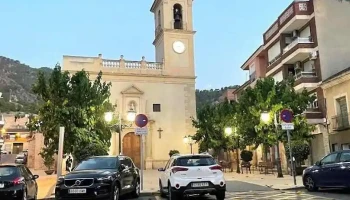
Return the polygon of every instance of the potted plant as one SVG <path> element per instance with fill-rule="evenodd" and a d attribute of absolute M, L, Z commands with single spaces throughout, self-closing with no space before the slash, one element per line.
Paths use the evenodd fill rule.
<path fill-rule="evenodd" d="M 47 175 L 51 175 L 55 172 L 53 171 L 55 170 L 51 169 L 53 165 L 55 160 L 54 159 L 53 154 L 50 153 L 45 151 L 41 151 L 43 152 L 40 152 L 40 154 L 44 161 L 44 165 L 47 167 L 47 171 L 46 169 L 45 172 Z"/>
<path fill-rule="evenodd" d="M 171 157 L 175 154 L 177 154 L 181 153 L 177 150 L 170 150 L 169 153 L 170 158 Z"/>
<path fill-rule="evenodd" d="M 303 162 L 307 159 L 310 154 L 310 147 L 307 141 L 299 140 L 293 140 L 295 141 L 291 141 L 293 154 L 295 166 L 295 169 L 296 175 L 302 175 L 303 170 L 307 167 L 303 166 L 302 167 Z M 289 151 L 289 145 L 285 145 L 286 153 L 288 160 L 290 160 Z"/>
<path fill-rule="evenodd" d="M 252 152 L 247 150 L 243 150 L 243 152 L 242 150 L 240 156 L 243 161 L 247 163 L 250 163 L 251 160 L 252 162 L 253 154 Z"/>

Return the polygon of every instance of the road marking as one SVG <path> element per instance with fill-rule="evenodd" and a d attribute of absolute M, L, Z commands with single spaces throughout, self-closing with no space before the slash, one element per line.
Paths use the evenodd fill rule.
<path fill-rule="evenodd" d="M 252 192 L 227 192 L 227 199 L 230 200 L 239 200 L 237 199 L 244 200 L 250 200 L 271 199 L 278 200 L 299 199 L 312 200 L 310 199 L 327 200 L 333 200 L 333 198 L 328 198 L 300 192 L 292 192 L 282 191 L 284 192 L 270 191 L 267 192 L 263 191 L 256 191 Z"/>

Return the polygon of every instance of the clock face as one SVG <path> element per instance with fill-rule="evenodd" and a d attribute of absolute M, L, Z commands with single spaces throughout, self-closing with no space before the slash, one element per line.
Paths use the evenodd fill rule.
<path fill-rule="evenodd" d="M 175 41 L 173 44 L 173 49 L 175 52 L 180 54 L 184 52 L 185 51 L 185 47 L 184 43 L 183 43 L 180 41 Z"/>

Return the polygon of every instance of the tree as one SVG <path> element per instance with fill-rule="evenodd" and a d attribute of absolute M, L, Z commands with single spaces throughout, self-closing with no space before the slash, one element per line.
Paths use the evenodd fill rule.
<path fill-rule="evenodd" d="M 275 127 L 274 123 L 274 115 L 279 113 L 284 108 L 290 109 L 294 114 L 296 116 L 294 120 L 295 125 L 295 129 L 292 133 L 292 137 L 295 138 L 309 139 L 311 137 L 310 133 L 314 127 L 309 125 L 302 114 L 307 108 L 308 104 L 312 102 L 315 97 L 309 96 L 309 93 L 305 90 L 299 93 L 294 90 L 294 79 L 288 79 L 276 83 L 273 78 L 266 78 L 262 80 L 258 80 L 254 88 L 247 88 L 242 94 L 239 99 L 238 113 L 239 114 L 237 118 L 238 130 L 243 139 L 247 145 L 255 145 L 255 147 L 262 145 L 266 147 L 269 147 L 275 144 L 279 141 L 285 142 L 287 139 L 284 133 L 280 129 L 280 127 Z M 269 112 L 271 117 L 269 122 L 264 122 L 260 119 L 262 112 Z"/>
<path fill-rule="evenodd" d="M 300 140 L 295 140 L 291 142 L 292 149 L 293 155 L 293 156 L 295 159 L 296 166 L 299 167 L 301 166 L 303 161 L 307 159 L 310 154 L 310 148 L 308 143 L 304 141 Z M 286 146 L 286 155 L 288 159 L 290 159 L 289 148 L 289 146 L 288 145 L 284 145 Z"/>
<path fill-rule="evenodd" d="M 213 149 L 217 155 L 221 150 L 228 150 L 232 149 L 234 145 L 232 137 L 227 137 L 224 132 L 225 127 L 234 127 L 235 106 L 235 102 L 226 101 L 218 104 L 207 104 L 205 105 L 197 111 L 197 119 L 192 119 L 193 125 L 197 130 L 197 131 L 193 138 L 196 142 L 200 144 L 200 151 L 206 151 L 210 149 Z"/>
<path fill-rule="evenodd" d="M 49 78 L 46 78 L 43 72 L 39 72 L 37 80 L 33 86 L 33 91 L 43 103 L 39 109 L 38 116 L 32 120 L 28 125 L 31 131 L 40 129 L 43 134 L 45 147 L 42 149 L 44 155 L 51 154 L 53 157 L 53 152 L 57 151 L 58 147 L 59 133 L 59 126 L 65 127 L 64 148 L 64 153 L 72 153 L 75 159 L 79 161 L 89 156 L 98 155 L 106 155 L 110 146 L 111 131 L 104 119 L 104 113 L 112 110 L 112 106 L 108 101 L 110 94 L 110 83 L 102 82 L 102 73 L 100 72 L 94 81 L 89 81 L 89 74 L 83 70 L 71 75 L 67 72 L 62 72 L 60 66 L 56 65 Z"/>

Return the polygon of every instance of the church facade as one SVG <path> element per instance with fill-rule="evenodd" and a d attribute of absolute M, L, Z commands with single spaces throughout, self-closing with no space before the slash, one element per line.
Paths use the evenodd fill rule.
<path fill-rule="evenodd" d="M 73 73 L 83 69 L 89 73 L 91 78 L 96 77 L 99 71 L 103 72 L 103 81 L 112 82 L 110 102 L 116 106 L 115 116 L 121 116 L 123 127 L 121 134 L 121 153 L 131 157 L 138 167 L 143 161 L 146 169 L 153 169 L 164 167 L 169 158 L 169 150 L 177 150 L 181 153 L 191 153 L 190 145 L 184 143 L 184 137 L 195 134 L 195 130 L 192 126 L 192 117 L 196 117 L 195 84 L 194 45 L 194 33 L 192 21 L 192 0 L 155 0 L 151 8 L 155 18 L 155 37 L 153 43 L 155 47 L 155 62 L 147 62 L 143 56 L 141 61 L 130 61 L 123 57 L 106 59 L 100 54 L 94 57 L 78 56 L 63 56 L 63 70 Z M 148 131 L 144 141 L 144 160 L 141 161 L 140 150 L 141 141 L 139 136 L 134 134 L 135 124 L 127 121 L 127 112 L 132 109 L 138 114 L 144 114 L 149 118 Z M 119 155 L 119 133 L 112 133 L 110 155 Z M 194 153 L 198 148 L 194 146 Z"/>

